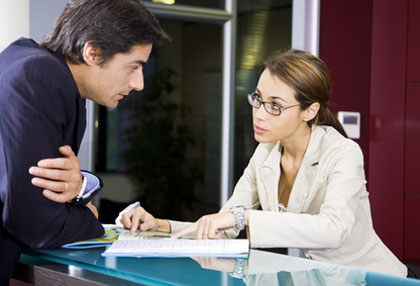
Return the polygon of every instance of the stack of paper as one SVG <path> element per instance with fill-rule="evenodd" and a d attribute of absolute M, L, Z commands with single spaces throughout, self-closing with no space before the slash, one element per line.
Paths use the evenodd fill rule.
<path fill-rule="evenodd" d="M 120 240 L 113 242 L 111 246 L 101 255 L 106 256 L 141 257 L 193 257 L 206 256 L 229 257 L 247 257 L 249 250 L 249 241 L 245 239 L 215 240 L 201 240 L 179 239 L 145 239 L 143 240 Z"/>
<path fill-rule="evenodd" d="M 137 232 L 132 232 L 129 230 L 119 227 L 115 225 L 107 224 L 103 224 L 105 231 L 104 235 L 100 237 L 66 244 L 61 246 L 62 248 L 71 249 L 81 249 L 101 247 L 107 246 L 111 245 L 114 241 L 121 240 L 132 240 L 151 239 L 155 239 L 170 238 L 171 234 L 167 233 L 151 231 L 145 232 L 135 231 Z M 195 239 L 192 237 L 184 236 L 183 239 Z"/>
<path fill-rule="evenodd" d="M 104 224 L 103 226 L 105 230 L 105 232 L 103 236 L 96 238 L 86 240 L 82 241 L 79 241 L 62 245 L 62 248 L 71 249 L 83 249 L 101 247 L 111 245 L 111 243 L 118 240 L 120 236 L 121 235 L 130 231 L 122 228 L 120 228 L 114 225 L 108 225 Z"/>

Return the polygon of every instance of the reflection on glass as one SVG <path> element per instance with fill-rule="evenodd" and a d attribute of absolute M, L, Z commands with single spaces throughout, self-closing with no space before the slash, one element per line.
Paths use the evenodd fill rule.
<path fill-rule="evenodd" d="M 241 279 L 247 285 L 265 285 L 310 286 L 363 285 L 367 285 L 366 280 L 366 271 L 330 264 L 294 257 L 282 255 L 256 250 L 250 250 L 249 260 L 208 257 L 202 258 L 191 258 L 199 263 L 202 268 L 231 273 L 231 276 Z M 243 262 L 244 267 L 237 267 Z M 242 269 L 243 273 L 237 271 Z"/>
<path fill-rule="evenodd" d="M 207 8 L 224 8 L 225 2 L 224 0 L 199 0 L 201 1 L 193 0 L 143 0 L 143 2 L 149 2 L 160 3 L 163 5 L 168 4 L 173 5 L 171 4 L 178 5 L 176 4 L 183 5 L 194 6 L 198 7 Z"/>
<path fill-rule="evenodd" d="M 164 4 L 169 5 L 175 4 L 176 1 L 174 0 L 152 0 L 152 2 L 156 3 L 160 3 Z"/>
<path fill-rule="evenodd" d="M 152 282 L 157 285 L 161 283 L 175 285 L 228 285 L 232 286 L 241 285 L 254 285 L 269 286 L 273 285 L 320 286 L 363 286 L 389 286 L 402 285 L 411 286 L 420 285 L 420 280 L 398 277 L 347 267 L 305 259 L 277 254 L 253 249 L 250 250 L 249 258 L 244 260 L 243 277 L 239 278 L 233 274 L 235 267 L 236 259 L 208 257 L 192 258 L 113 258 L 113 260 L 101 256 L 104 248 L 94 248 L 82 250 L 52 249 L 47 250 L 25 251 L 21 258 L 21 262 L 28 260 L 29 264 L 34 262 L 32 255 L 39 256 L 49 261 L 58 262 L 65 265 L 78 265 L 78 267 L 136 283 L 148 285 Z"/>

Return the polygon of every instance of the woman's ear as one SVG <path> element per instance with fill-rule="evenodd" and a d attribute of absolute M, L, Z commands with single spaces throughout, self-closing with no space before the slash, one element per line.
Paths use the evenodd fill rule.
<path fill-rule="evenodd" d="M 86 43 L 83 49 L 83 58 L 86 64 L 89 65 L 96 65 L 100 64 L 101 60 L 100 55 L 100 51 L 99 47 L 95 44 L 92 42 L 90 41 Z"/>
<path fill-rule="evenodd" d="M 314 102 L 316 103 L 312 103 L 306 110 L 304 110 L 302 114 L 303 118 L 304 121 L 308 122 L 314 118 L 315 118 L 318 113 L 318 112 L 320 108 L 320 104 L 318 102 Z"/>

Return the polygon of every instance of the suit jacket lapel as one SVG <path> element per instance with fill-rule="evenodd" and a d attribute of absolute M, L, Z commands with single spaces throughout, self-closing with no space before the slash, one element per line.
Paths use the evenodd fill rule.
<path fill-rule="evenodd" d="M 77 107 L 75 127 L 74 135 L 73 140 L 73 144 L 72 148 L 75 153 L 77 154 L 85 131 L 86 125 L 86 100 L 81 98 L 80 95 L 77 95 L 77 101 L 76 105 Z"/>
<path fill-rule="evenodd" d="M 319 143 L 322 137 L 323 133 L 323 129 L 314 125 L 312 128 L 312 131 L 310 141 L 294 183 L 289 200 L 287 210 L 288 212 L 301 213 L 304 209 L 305 204 L 312 190 L 313 182 L 314 179 L 318 170 L 319 161 L 320 157 L 320 152 Z"/>

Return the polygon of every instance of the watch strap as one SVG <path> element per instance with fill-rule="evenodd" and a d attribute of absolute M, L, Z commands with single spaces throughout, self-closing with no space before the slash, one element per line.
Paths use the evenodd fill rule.
<path fill-rule="evenodd" d="M 231 212 L 233 213 L 235 220 L 235 228 L 240 231 L 244 229 L 245 227 L 245 219 L 244 215 L 245 207 L 241 205 L 239 205 L 231 208 Z"/>
<path fill-rule="evenodd" d="M 230 277 L 231 276 L 235 278 L 242 279 L 245 277 L 245 259 L 236 258 L 235 261 L 234 268 L 232 273 L 230 273 Z"/>

